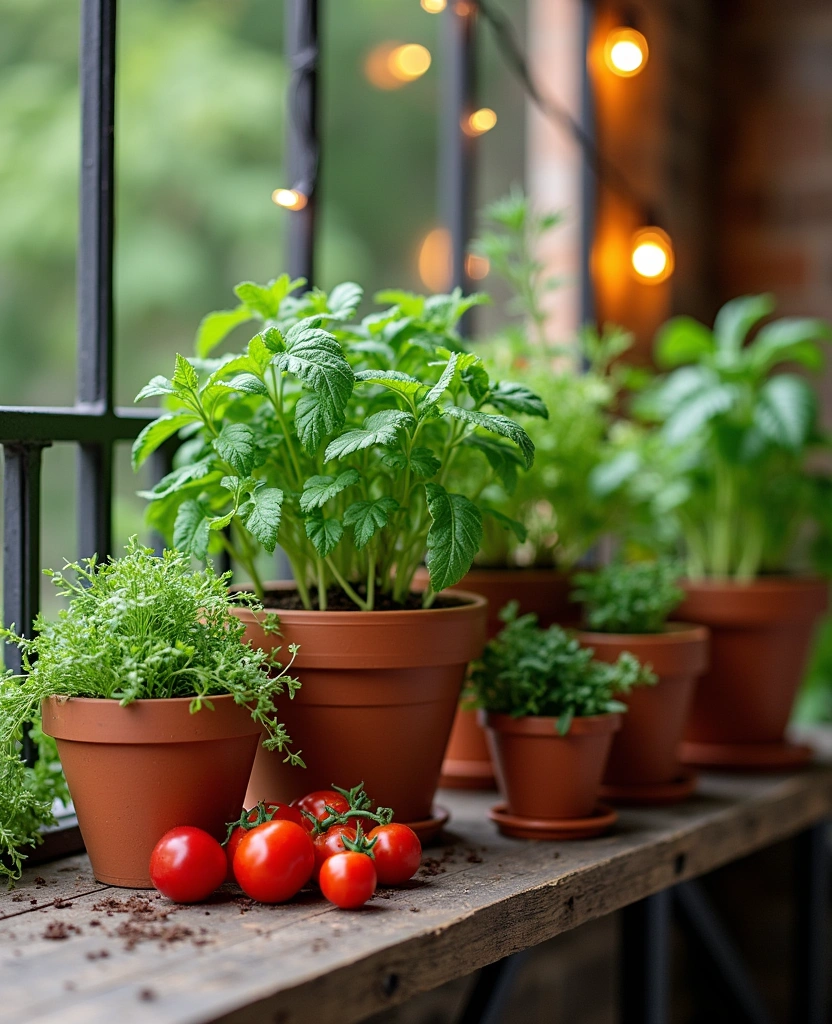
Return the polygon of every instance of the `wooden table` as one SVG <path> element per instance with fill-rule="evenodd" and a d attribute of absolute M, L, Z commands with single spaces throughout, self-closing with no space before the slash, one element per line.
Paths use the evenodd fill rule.
<path fill-rule="evenodd" d="M 16 889 L 0 897 L 0 1022 L 74 1024 L 182 1024 L 206 1021 L 347 1024 L 599 917 L 811 827 L 832 814 L 832 768 L 819 765 L 801 773 L 780 777 L 703 776 L 698 795 L 683 805 L 667 809 L 622 811 L 618 826 L 610 836 L 582 842 L 527 842 L 501 837 L 485 816 L 494 794 L 440 794 L 453 819 L 441 844 L 428 850 L 418 878 L 406 889 L 382 893 L 360 912 L 341 912 L 311 893 L 284 907 L 255 906 L 234 891 L 221 892 L 210 905 L 176 907 L 154 893 L 134 893 L 97 884 L 84 857 L 73 857 L 28 871 Z"/>

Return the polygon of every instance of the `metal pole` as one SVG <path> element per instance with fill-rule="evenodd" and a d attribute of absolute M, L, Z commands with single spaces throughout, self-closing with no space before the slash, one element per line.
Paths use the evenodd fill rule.
<path fill-rule="evenodd" d="M 311 284 L 314 280 L 314 243 L 319 165 L 318 115 L 319 11 L 319 0 L 286 0 L 285 11 L 286 54 L 291 71 L 289 90 L 287 125 L 287 167 L 291 186 L 307 198 L 304 209 L 292 211 L 288 216 L 288 269 L 292 277 L 302 277 Z"/>
<path fill-rule="evenodd" d="M 579 285 L 580 289 L 580 316 L 582 325 L 596 321 L 597 313 L 591 269 L 592 250 L 595 230 L 598 185 L 597 172 L 585 148 L 581 146 L 581 244 Z M 594 0 L 582 0 L 581 11 L 581 87 L 580 125 L 585 137 L 595 143 L 595 100 L 587 57 L 593 29 Z"/>
<path fill-rule="evenodd" d="M 664 890 L 623 909 L 621 913 L 620 960 L 620 1021 L 624 1024 L 670 1024 L 670 954 L 671 890 Z"/>
<path fill-rule="evenodd" d="M 828 822 L 822 822 L 801 834 L 795 841 L 795 926 L 792 1024 L 825 1024 L 829 1019 L 829 954 L 830 866 Z"/>

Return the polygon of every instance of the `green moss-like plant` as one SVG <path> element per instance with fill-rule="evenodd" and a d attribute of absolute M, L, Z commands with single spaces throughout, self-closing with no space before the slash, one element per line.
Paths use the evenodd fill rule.
<path fill-rule="evenodd" d="M 684 593 L 676 584 L 681 572 L 676 564 L 666 560 L 630 564 L 614 563 L 595 571 L 576 574 L 574 578 L 576 588 L 571 595 L 572 600 L 583 604 L 585 621 L 589 629 L 596 632 L 626 634 L 649 634 L 661 632 L 669 616 L 682 600 Z"/>

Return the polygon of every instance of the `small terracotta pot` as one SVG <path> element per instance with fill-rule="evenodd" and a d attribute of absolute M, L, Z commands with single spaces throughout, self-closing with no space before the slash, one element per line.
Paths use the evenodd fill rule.
<path fill-rule="evenodd" d="M 140 700 L 122 708 L 117 700 L 52 697 L 42 703 L 43 731 L 56 739 L 58 751 L 95 877 L 106 884 L 131 888 L 152 888 L 149 872 L 150 855 L 157 841 L 171 828 L 182 825 L 198 826 L 222 841 L 227 823 L 239 816 L 261 731 L 246 707 L 236 704 L 232 695 L 211 696 L 212 708 L 190 714 L 191 698 Z"/>
<path fill-rule="evenodd" d="M 474 568 L 458 584 L 468 591 L 482 595 L 488 600 L 487 637 L 492 638 L 504 627 L 498 613 L 511 601 L 518 600 L 520 614 L 535 613 L 543 629 L 554 623 L 567 624 L 576 620 L 578 609 L 568 600 L 572 585 L 570 575 L 552 570 L 526 569 L 496 569 Z M 496 781 L 486 739 L 475 712 L 460 707 L 456 714 L 443 765 L 441 783 L 445 788 L 492 789 Z"/>
<path fill-rule="evenodd" d="M 624 714 L 621 728 L 614 738 L 604 779 L 605 785 L 616 787 L 644 787 L 674 782 L 680 775 L 678 749 L 694 693 L 696 680 L 708 666 L 708 629 L 680 623 L 669 623 L 662 634 L 613 634 L 584 631 L 577 634 L 581 643 L 593 649 L 597 660 L 613 664 L 627 650 L 643 664 L 649 665 L 659 678 L 656 684 L 635 687 L 630 693 L 619 698 L 628 705 L 628 712 Z"/>
<path fill-rule="evenodd" d="M 748 767 L 766 768 L 765 760 L 755 756 L 769 744 L 774 758 L 784 743 L 784 733 L 804 671 L 815 626 L 828 605 L 829 582 L 815 578 L 762 578 L 749 583 L 726 581 L 684 582 L 686 597 L 678 612 L 687 620 L 707 625 L 711 632 L 710 668 L 699 681 L 684 738 L 686 742 L 718 751 L 711 765 L 719 765 L 718 747 L 725 748 L 726 766 L 741 767 L 744 761 L 743 748 L 749 753 Z M 697 761 L 686 749 L 685 760 Z M 756 754 L 748 748 L 758 746 Z"/>
<path fill-rule="evenodd" d="M 601 782 L 614 734 L 620 728 L 621 715 L 613 714 L 575 718 L 566 737 L 556 733 L 556 718 L 531 716 L 516 718 L 503 714 L 481 713 L 481 721 L 486 727 L 500 789 L 510 813 L 524 818 L 549 820 L 556 819 L 586 818 L 596 810 Z"/>
<path fill-rule="evenodd" d="M 282 639 L 265 635 L 254 613 L 246 609 L 234 610 L 247 624 L 246 639 L 265 649 L 297 642 L 301 647 L 294 668 L 303 685 L 292 701 L 281 702 L 280 716 L 307 766 L 306 770 L 283 764 L 283 755 L 259 751 L 248 790 L 248 805 L 261 799 L 286 801 L 331 784 L 351 786 L 363 780 L 367 793 L 380 805 L 393 807 L 399 822 L 423 822 L 430 819 L 444 751 L 469 661 L 481 655 L 485 640 L 487 604 L 480 596 L 456 590 L 460 606 L 400 611 L 279 611 Z"/>

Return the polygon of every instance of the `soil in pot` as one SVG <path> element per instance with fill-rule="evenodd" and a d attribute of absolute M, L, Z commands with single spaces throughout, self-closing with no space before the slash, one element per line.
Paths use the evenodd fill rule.
<path fill-rule="evenodd" d="M 550 717 L 530 717 L 513 718 L 506 714 L 481 713 L 481 721 L 485 724 L 501 793 L 505 800 L 505 811 L 516 819 L 553 824 L 561 821 L 590 820 L 598 815 L 600 786 L 614 735 L 621 725 L 621 715 L 614 714 L 575 718 L 566 736 L 560 736 L 556 729 L 557 720 Z"/>
<path fill-rule="evenodd" d="M 630 709 L 623 717 L 621 728 L 615 735 L 603 781 L 602 796 L 607 800 L 631 804 L 671 803 L 687 797 L 694 789 L 692 776 L 681 768 L 678 750 L 693 697 L 697 678 L 705 671 L 708 661 L 708 630 L 702 627 L 670 622 L 662 634 L 612 634 L 583 631 L 579 635 L 580 642 L 594 649 L 596 660 L 614 663 L 627 650 L 656 673 L 659 681 L 653 686 L 637 686 L 627 695 L 619 697 Z"/>
<path fill-rule="evenodd" d="M 683 584 L 687 596 L 678 613 L 687 620 L 708 626 L 711 633 L 710 667 L 699 680 L 685 733 L 681 757 L 685 763 L 707 767 L 767 770 L 779 770 L 805 763 L 811 755 L 810 749 L 790 746 L 783 736 L 804 671 L 814 630 L 828 603 L 828 583 L 820 579 L 773 577 L 750 582 L 710 581 Z"/>
<path fill-rule="evenodd" d="M 266 649 L 295 642 L 301 646 L 294 668 L 303 685 L 292 701 L 281 703 L 281 718 L 308 768 L 286 766 L 280 754 L 258 753 L 247 796 L 247 805 L 262 799 L 288 801 L 310 791 L 335 785 L 351 786 L 363 780 L 368 795 L 380 805 L 394 807 L 397 820 L 404 822 L 433 822 L 433 802 L 445 748 L 468 663 L 481 655 L 486 633 L 486 601 L 477 595 L 456 591 L 443 608 L 365 612 L 287 610 L 279 611 L 283 638 L 266 636 L 251 610 L 236 610 L 248 626 L 245 638 Z"/>
<path fill-rule="evenodd" d="M 473 568 L 458 586 L 488 599 L 487 635 L 489 640 L 503 628 L 499 613 L 511 600 L 518 600 L 520 614 L 535 613 L 543 629 L 555 623 L 568 626 L 577 620 L 577 607 L 569 602 L 569 595 L 572 585 L 568 575 L 554 570 L 532 569 Z M 495 785 L 495 776 L 484 731 L 478 721 L 476 712 L 460 707 L 456 714 L 442 769 L 441 786 L 449 788 L 474 789 L 492 789 Z"/>
<path fill-rule="evenodd" d="M 153 847 L 166 831 L 181 824 L 201 827 L 221 841 L 226 835 L 226 823 L 239 816 L 260 736 L 260 726 L 254 723 L 247 708 L 236 704 L 232 695 L 211 696 L 212 708 L 190 714 L 190 698 L 139 700 L 123 708 L 116 700 L 52 697 L 42 705 L 43 731 L 54 737 L 96 879 L 107 884 L 131 888 L 152 888 L 148 865 Z"/>

